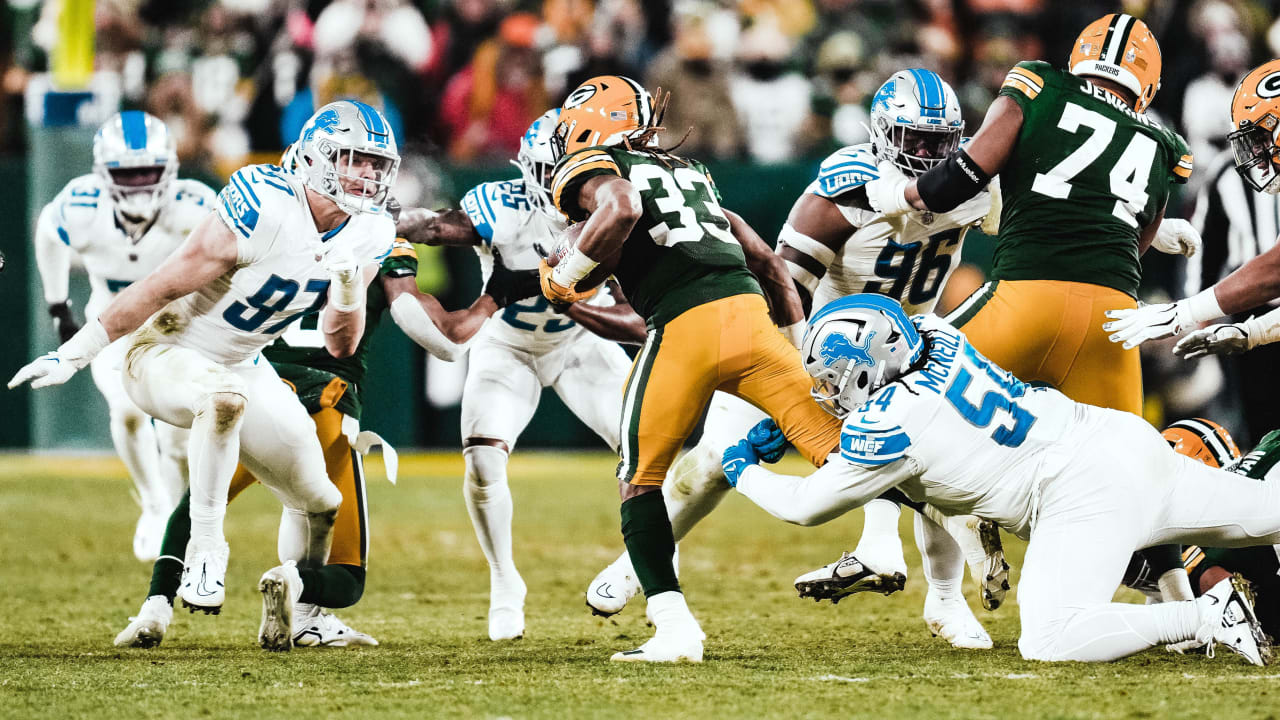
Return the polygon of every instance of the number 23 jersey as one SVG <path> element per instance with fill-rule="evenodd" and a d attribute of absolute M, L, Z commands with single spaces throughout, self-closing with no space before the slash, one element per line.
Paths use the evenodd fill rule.
<path fill-rule="evenodd" d="M 280 335 L 293 322 L 321 310 L 327 300 L 329 281 L 324 265 L 327 254 L 336 248 L 345 247 L 361 267 L 380 264 L 391 252 L 395 238 L 394 222 L 387 215 L 354 215 L 338 227 L 322 234 L 315 227 L 300 177 L 273 165 L 251 165 L 235 172 L 214 203 L 218 215 L 237 240 L 237 263 L 234 269 L 204 287 L 171 303 L 139 331 L 158 336 L 157 340 L 195 349 L 212 360 L 228 365 L 247 360 Z"/>
<path fill-rule="evenodd" d="M 992 275 L 995 280 L 1061 280 L 1088 283 L 1114 288 L 1135 297 L 1140 279 L 1138 241 L 1140 230 L 1150 224 L 1165 206 L 1173 183 L 1185 183 L 1192 173 L 1192 157 L 1183 138 L 1145 114 L 1135 113 L 1120 98 L 1089 81 L 1041 62 L 1021 62 L 1009 72 L 999 93 L 1020 106 L 1024 117 L 1015 146 L 1000 175 L 1004 201 Z"/>

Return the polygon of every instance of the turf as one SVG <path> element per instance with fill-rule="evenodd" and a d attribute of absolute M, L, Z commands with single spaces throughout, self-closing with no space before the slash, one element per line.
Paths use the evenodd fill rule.
<path fill-rule="evenodd" d="M 919 617 L 924 590 L 914 551 L 908 548 L 915 575 L 898 596 L 856 596 L 835 607 L 796 599 L 789 583 L 797 573 L 831 560 L 856 540 L 861 517 L 852 516 L 813 530 L 787 526 L 733 496 L 683 544 L 682 581 L 708 636 L 705 664 L 645 668 L 606 662 L 612 652 L 633 647 L 651 634 L 639 603 L 612 619 L 594 618 L 582 606 L 584 585 L 621 547 L 611 459 L 603 454 L 521 454 L 512 461 L 517 559 L 529 587 L 527 638 L 497 645 L 486 640 L 487 572 L 460 497 L 462 464 L 458 455 L 405 457 L 399 487 L 371 479 L 372 555 L 368 589 L 360 605 L 340 613 L 347 622 L 381 639 L 379 648 L 265 654 L 254 645 L 259 608 L 255 579 L 275 562 L 276 503 L 264 489 L 254 488 L 232 506 L 227 525 L 232 551 L 227 604 L 221 617 L 179 614 L 159 649 L 119 650 L 110 643 L 145 596 L 149 570 L 132 558 L 129 547 L 136 512 L 116 460 L 0 456 L 0 536 L 6 556 L 0 566 L 0 718 L 259 718 L 268 716 L 593 718 L 634 717 L 820 717 L 1023 718 L 1173 717 L 1260 718 L 1280 716 L 1280 675 L 1272 668 L 1252 668 L 1227 652 L 1215 658 L 1174 656 L 1159 650 L 1107 665 L 1028 663 L 1017 656 L 1017 604 L 980 615 L 996 641 L 993 651 L 961 652 L 930 636 Z M 1005 536 L 1016 565 L 1021 544 Z"/>

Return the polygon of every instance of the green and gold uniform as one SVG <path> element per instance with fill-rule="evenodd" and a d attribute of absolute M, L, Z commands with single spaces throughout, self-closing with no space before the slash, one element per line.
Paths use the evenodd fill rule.
<path fill-rule="evenodd" d="M 993 262 L 992 281 L 968 299 L 949 318 L 980 352 L 1025 381 L 1050 384 L 1077 401 L 1141 414 L 1142 396 L 1138 353 L 1109 342 L 1102 328 L 1107 310 L 1134 307 L 1140 279 L 1139 236 L 1163 211 L 1173 184 L 1185 182 L 1192 172 L 1192 158 L 1183 139 L 1088 80 L 1039 62 L 1021 62 L 1008 73 L 1000 93 L 1019 105 L 1024 117 L 1015 145 L 999 176 L 1004 201 Z"/>
<path fill-rule="evenodd" d="M 625 385 L 619 479 L 637 485 L 661 485 L 672 461 L 693 429 L 715 390 L 722 390 L 746 399 L 774 417 L 788 438 L 814 465 L 820 465 L 838 442 L 839 423 L 813 403 L 808 393 L 812 383 L 794 349 L 773 324 L 759 284 L 747 267 L 744 255 L 720 206 L 720 195 L 705 167 L 698 162 L 650 152 L 636 152 L 614 147 L 589 147 L 564 156 L 558 164 L 551 184 L 554 203 L 573 222 L 584 220 L 587 214 L 576 201 L 583 182 L 600 174 L 626 178 L 641 194 L 643 213 L 622 246 L 614 272 L 626 297 L 647 323 L 650 332 Z"/>

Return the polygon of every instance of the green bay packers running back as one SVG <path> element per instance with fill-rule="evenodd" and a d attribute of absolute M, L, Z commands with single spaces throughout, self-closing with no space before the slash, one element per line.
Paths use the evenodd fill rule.
<path fill-rule="evenodd" d="M 716 389 L 740 396 L 769 413 L 806 458 L 819 465 L 834 446 L 839 430 L 808 397 L 810 384 L 793 346 L 771 320 L 764 293 L 772 299 L 774 318 L 782 327 L 803 321 L 802 305 L 783 264 L 738 216 L 723 209 L 713 181 L 702 164 L 662 151 L 651 144 L 662 117 L 648 92 L 628 77 L 600 76 L 581 84 L 564 102 L 555 135 L 560 156 L 552 182 L 553 203 L 570 221 L 584 223 L 575 243 L 554 265 L 541 265 L 543 295 L 552 302 L 568 304 L 587 298 L 611 271 L 634 309 L 646 320 L 649 332 L 625 386 L 621 424 L 621 460 L 618 469 L 624 542 L 648 600 L 648 615 L 657 627 L 655 636 L 638 649 L 613 655 L 619 661 L 702 661 L 704 635 L 685 602 L 672 561 L 676 543 L 660 489 L 671 464 Z M 763 246 L 771 260 L 757 278 L 748 267 L 744 245 Z"/>

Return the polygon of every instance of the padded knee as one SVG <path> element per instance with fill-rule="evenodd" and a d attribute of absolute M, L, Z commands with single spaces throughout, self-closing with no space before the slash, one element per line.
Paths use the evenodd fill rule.
<path fill-rule="evenodd" d="M 474 489 L 481 492 L 507 484 L 507 467 L 508 453 L 496 447 L 484 445 L 474 445 L 464 449 L 463 453 L 466 471 L 465 480 L 469 493 Z"/>
<path fill-rule="evenodd" d="M 149 422 L 149 417 L 135 407 L 122 408 L 112 407 L 110 413 L 112 423 L 120 427 L 129 435 L 136 435 L 142 428 L 144 423 Z"/>

